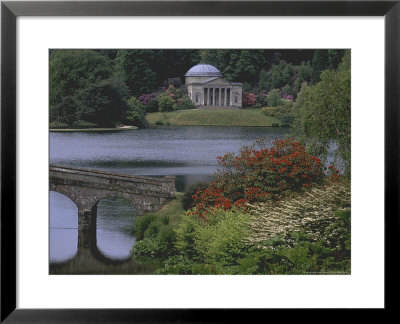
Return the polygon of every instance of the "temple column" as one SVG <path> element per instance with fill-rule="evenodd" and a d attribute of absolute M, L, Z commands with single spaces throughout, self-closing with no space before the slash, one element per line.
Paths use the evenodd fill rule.
<path fill-rule="evenodd" d="M 212 105 L 215 106 L 215 88 L 213 88 L 213 101 L 212 99 L 213 103 Z"/>
<path fill-rule="evenodd" d="M 207 88 L 207 105 L 210 105 L 210 88 Z"/>
<path fill-rule="evenodd" d="M 221 88 L 219 88 L 219 97 L 218 106 L 221 106 Z"/>
<path fill-rule="evenodd" d="M 224 92 L 224 101 L 223 99 L 224 103 L 223 101 L 223 106 L 226 106 L 226 88 L 223 88 Z"/>
<path fill-rule="evenodd" d="M 232 89 L 230 88 L 229 104 L 231 107 L 232 105 Z"/>

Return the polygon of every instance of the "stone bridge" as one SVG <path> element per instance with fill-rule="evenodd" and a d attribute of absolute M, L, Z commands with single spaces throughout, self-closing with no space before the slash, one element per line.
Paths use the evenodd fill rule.
<path fill-rule="evenodd" d="M 89 169 L 84 169 L 50 165 L 49 172 L 49 190 L 58 192 L 67 196 L 78 206 L 78 226 L 79 230 L 96 229 L 97 204 L 100 200 L 107 197 L 121 197 L 131 201 L 136 210 L 139 215 L 159 210 L 164 204 L 174 198 L 175 186 L 175 177 L 171 176 L 167 176 L 162 178 L 154 178 L 107 172 Z"/>

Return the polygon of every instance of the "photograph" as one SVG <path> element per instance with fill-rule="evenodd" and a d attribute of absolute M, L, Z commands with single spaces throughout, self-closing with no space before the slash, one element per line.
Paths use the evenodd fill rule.
<path fill-rule="evenodd" d="M 49 274 L 84 274 L 265 275 L 351 275 L 351 49 L 142 49 L 49 49 Z"/>

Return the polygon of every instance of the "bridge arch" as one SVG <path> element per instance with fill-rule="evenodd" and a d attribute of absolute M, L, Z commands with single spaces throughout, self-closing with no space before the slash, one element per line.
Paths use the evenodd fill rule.
<path fill-rule="evenodd" d="M 175 187 L 175 177 L 153 178 L 93 170 L 50 165 L 49 175 L 50 190 L 61 192 L 73 200 L 78 207 L 79 229 L 91 229 L 96 222 L 96 211 L 98 202 L 103 199 L 110 196 L 116 196 L 127 199 L 132 202 L 133 206 L 137 209 L 139 215 L 159 210 L 167 201 L 174 199 Z"/>
<path fill-rule="evenodd" d="M 53 187 L 53 188 L 50 186 L 49 192 L 55 192 L 64 196 L 70 199 L 75 205 L 79 210 L 79 202 L 75 201 L 73 197 L 71 197 L 70 192 L 61 187 Z"/>
<path fill-rule="evenodd" d="M 97 215 L 96 219 L 97 239 L 97 255 L 101 254 L 110 259 L 118 260 L 130 258 L 130 250 L 135 241 L 135 237 L 130 233 L 138 216 L 137 210 L 130 200 L 116 196 L 111 196 L 100 200 L 97 204 Z M 118 246 L 109 238 L 112 237 L 118 240 Z"/>
<path fill-rule="evenodd" d="M 78 251 L 77 244 L 78 246 L 78 234 L 77 230 L 78 226 L 78 208 L 75 202 L 65 194 L 57 191 L 50 191 L 49 196 L 49 263 L 55 263 L 66 262 L 75 257 Z"/>

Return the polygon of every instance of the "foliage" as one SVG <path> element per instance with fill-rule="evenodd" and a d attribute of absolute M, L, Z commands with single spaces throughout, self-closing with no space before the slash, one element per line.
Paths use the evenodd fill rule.
<path fill-rule="evenodd" d="M 233 50 L 225 49 L 223 50 L 203 50 L 201 53 L 203 62 L 211 64 L 217 67 L 221 72 L 226 80 L 230 81 L 247 82 L 253 85 L 257 79 L 259 72 L 266 60 L 263 50 L 251 50 L 247 49 L 241 50 Z"/>
<path fill-rule="evenodd" d="M 288 84 L 290 84 L 293 82 L 293 78 L 295 74 L 295 68 L 293 65 L 282 60 L 279 61 L 279 62 L 271 66 L 270 71 L 266 72 L 262 70 L 259 75 L 259 88 L 268 91 L 275 89 L 281 88 Z"/>
<path fill-rule="evenodd" d="M 184 210 L 187 210 L 193 207 L 193 197 L 197 192 L 199 188 L 202 190 L 203 190 L 208 187 L 209 184 L 200 182 L 201 183 L 197 183 L 190 186 L 185 190 L 182 200 L 182 205 Z"/>
<path fill-rule="evenodd" d="M 295 111 L 296 119 L 294 125 L 294 135 L 304 143 L 307 143 L 309 152 L 325 158 L 327 157 L 328 150 L 333 141 L 337 146 L 336 157 L 341 159 L 346 173 L 350 175 L 351 147 L 351 90 L 350 53 L 348 50 L 344 55 L 343 63 L 339 66 L 338 71 L 330 70 L 324 71 L 321 75 L 321 81 L 313 86 L 303 86 L 298 96 L 295 107 Z"/>
<path fill-rule="evenodd" d="M 233 153 L 228 153 L 217 158 L 219 167 L 213 181 L 209 187 L 203 190 L 199 190 L 193 197 L 196 204 L 193 212 L 206 221 L 211 208 L 222 208 L 227 210 L 233 207 L 244 207 L 247 202 L 264 201 L 278 198 L 287 191 L 298 191 L 311 186 L 322 181 L 324 177 L 323 166 L 320 159 L 307 153 L 305 147 L 292 139 L 275 141 L 270 149 L 264 148 L 257 150 L 253 147 L 244 147 L 237 156 Z"/>
<path fill-rule="evenodd" d="M 320 77 L 322 72 L 325 70 L 330 69 L 332 70 L 337 69 L 345 53 L 345 50 L 337 50 L 332 49 L 328 50 L 316 50 L 313 56 L 312 63 L 312 70 L 313 68 L 312 77 L 312 83 L 314 84 L 320 81 L 321 79 Z"/>
<path fill-rule="evenodd" d="M 243 107 L 247 107 L 252 106 L 256 103 L 256 95 L 254 93 L 248 92 L 243 92 L 242 99 L 242 103 Z"/>
<path fill-rule="evenodd" d="M 273 89 L 268 93 L 267 98 L 268 106 L 273 107 L 275 107 L 280 105 L 283 103 L 281 98 L 281 94 L 279 90 L 277 89 Z"/>
<path fill-rule="evenodd" d="M 152 50 L 137 49 L 132 50 L 119 50 L 115 59 L 115 67 L 118 74 L 126 84 L 133 96 L 138 96 L 144 93 L 151 92 L 155 88 L 157 75 L 152 69 L 150 65 L 149 60 L 152 54 Z"/>
<path fill-rule="evenodd" d="M 127 101 L 128 106 L 127 115 L 126 113 L 126 118 L 129 124 L 136 126 L 140 128 L 149 126 L 148 125 L 148 123 L 145 117 L 145 108 L 142 104 L 137 98 L 133 97 L 132 97 Z"/>
<path fill-rule="evenodd" d="M 127 108 L 126 100 L 128 95 L 128 90 L 125 85 L 118 79 L 113 78 L 113 79 L 102 80 L 92 84 L 78 94 L 78 99 L 81 103 L 77 112 L 76 113 L 76 119 L 95 124 L 101 127 L 113 127 L 116 123 L 122 119 L 126 112 Z"/>
<path fill-rule="evenodd" d="M 176 101 L 177 100 L 181 98 L 182 98 L 183 94 L 181 90 L 176 88 L 171 84 L 165 92 L 167 94 Z"/>
<path fill-rule="evenodd" d="M 278 202 L 268 201 L 262 203 L 258 203 L 248 207 L 249 212 L 252 216 L 251 221 L 251 233 L 248 240 L 249 245 L 256 245 L 269 240 L 277 236 L 285 236 L 292 232 L 304 231 L 314 241 L 318 241 L 326 239 L 326 232 L 328 226 L 338 220 L 337 210 L 349 210 L 350 206 L 351 196 L 350 184 L 345 182 L 343 183 L 334 183 L 320 187 L 313 188 L 309 191 L 290 196 Z"/>
<path fill-rule="evenodd" d="M 189 213 L 183 216 L 182 221 L 177 229 L 177 239 L 175 245 L 180 254 L 196 262 L 203 262 L 209 264 L 216 264 L 221 266 L 235 264 L 237 259 L 242 256 L 246 247 L 244 240 L 248 234 L 248 222 L 249 216 L 243 213 L 236 211 L 230 211 L 226 212 L 221 209 L 216 209 L 209 216 L 209 221 L 206 223 Z"/>
<path fill-rule="evenodd" d="M 248 213 L 232 210 L 215 209 L 211 212 L 206 222 L 189 212 L 184 215 L 177 229 L 176 254 L 166 260 L 163 267 L 156 272 L 163 274 L 265 274 L 350 273 L 350 184 L 345 182 L 332 184 L 313 189 L 309 192 L 298 193 L 278 203 L 271 202 L 251 205 Z"/>
<path fill-rule="evenodd" d="M 154 92 L 150 93 L 145 93 L 138 97 L 139 100 L 142 105 L 147 105 L 149 102 L 154 100 L 159 94 L 159 92 Z"/>
<path fill-rule="evenodd" d="M 195 233 L 195 248 L 200 258 L 204 260 L 205 263 L 212 264 L 217 264 L 222 266 L 235 265 L 238 259 L 244 256 L 246 251 L 246 245 L 243 240 L 248 236 L 248 225 L 249 215 L 235 211 L 224 211 L 220 209 L 210 214 L 208 220 L 208 224 L 201 224 L 197 229 Z"/>
<path fill-rule="evenodd" d="M 174 243 L 176 240 L 176 234 L 174 229 L 180 221 L 183 210 L 181 203 L 182 194 L 176 193 L 176 198 L 162 207 L 159 211 L 141 216 L 137 218 L 133 234 L 135 234 L 137 240 L 130 253 L 137 259 L 144 259 L 153 258 L 166 259 L 176 253 Z"/>
<path fill-rule="evenodd" d="M 250 248 L 246 256 L 238 261 L 239 265 L 231 269 L 231 273 L 238 274 L 334 274 L 350 274 L 350 259 L 338 259 L 333 250 L 327 247 L 321 242 L 311 242 L 302 232 L 297 233 L 292 233 L 286 237 L 277 237 L 269 241 L 258 247 L 254 246 Z M 285 243 L 290 241 L 290 247 Z"/>
<path fill-rule="evenodd" d="M 168 112 L 174 110 L 175 101 L 174 100 L 170 95 L 166 94 L 160 94 L 157 98 L 158 104 L 158 108 L 160 112 Z"/>
<path fill-rule="evenodd" d="M 281 100 L 281 105 L 277 107 L 266 107 L 261 109 L 261 112 L 267 116 L 278 118 L 281 122 L 281 126 L 284 127 L 291 127 L 294 121 L 294 111 L 293 107 L 294 105 L 292 100 L 284 99 Z"/>
<path fill-rule="evenodd" d="M 59 125 L 65 124 L 67 127 L 72 125 L 76 118 L 76 113 L 79 108 L 81 104 L 74 96 L 67 96 L 62 98 L 60 103 L 54 106 L 50 106 L 50 120 Z"/>
<path fill-rule="evenodd" d="M 148 214 L 138 217 L 135 223 L 135 228 L 134 233 L 136 237 L 137 240 L 141 240 L 143 239 L 145 235 L 144 235 L 150 224 L 156 219 L 156 215 L 152 213 Z"/>
<path fill-rule="evenodd" d="M 146 109 L 146 113 L 157 112 L 159 111 L 158 102 L 158 101 L 159 100 L 155 99 L 150 101 L 146 104 L 145 109 Z"/>
<path fill-rule="evenodd" d="M 168 248 L 165 243 L 165 242 L 155 237 L 149 237 L 139 241 L 137 241 L 131 250 L 131 255 L 136 259 L 140 260 L 147 259 L 151 258 L 164 259 L 168 258 L 169 254 Z"/>
<path fill-rule="evenodd" d="M 113 72 L 111 62 L 108 58 L 92 50 L 57 50 L 51 54 L 49 64 L 49 80 L 50 102 L 50 106 L 55 106 L 61 103 L 62 99 L 68 97 L 75 97 L 81 91 L 94 83 L 111 77 Z"/>
<path fill-rule="evenodd" d="M 185 94 L 183 97 L 177 100 L 177 104 L 176 106 L 177 110 L 183 110 L 194 109 L 195 107 L 195 106 L 191 99 Z"/>

